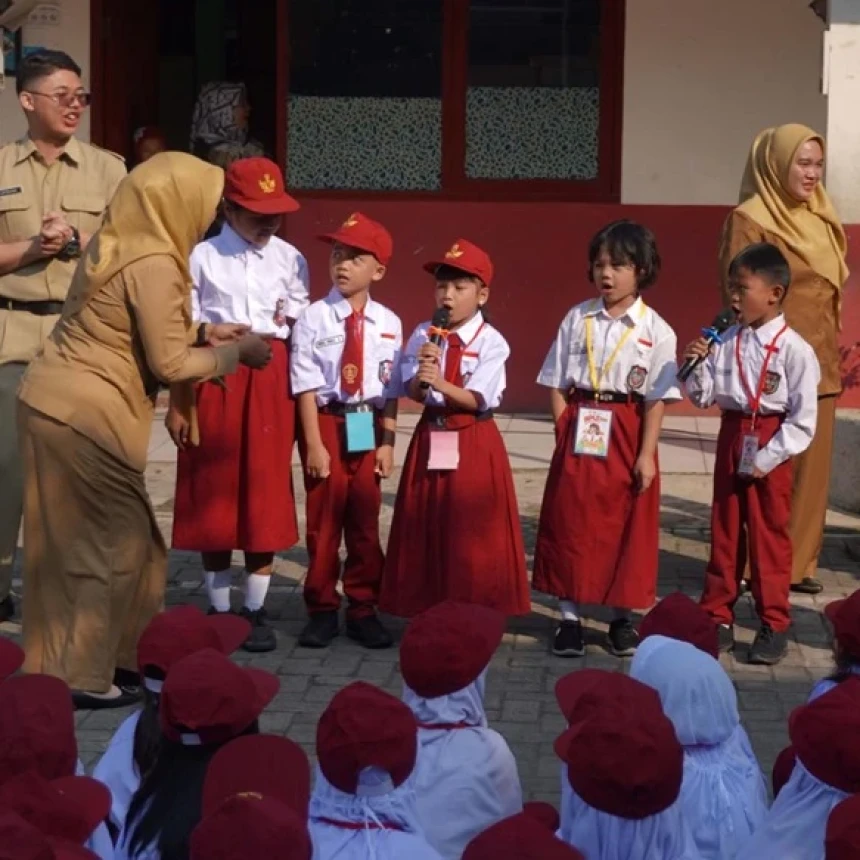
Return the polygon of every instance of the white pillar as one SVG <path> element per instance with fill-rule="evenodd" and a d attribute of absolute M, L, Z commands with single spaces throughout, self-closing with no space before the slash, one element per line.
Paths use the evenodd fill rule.
<path fill-rule="evenodd" d="M 829 0 L 828 21 L 829 26 L 825 36 L 823 83 L 828 99 L 828 115 L 826 133 L 828 152 L 826 184 L 829 192 L 843 221 L 848 224 L 860 224 L 860 109 L 860 2 L 856 0 Z"/>

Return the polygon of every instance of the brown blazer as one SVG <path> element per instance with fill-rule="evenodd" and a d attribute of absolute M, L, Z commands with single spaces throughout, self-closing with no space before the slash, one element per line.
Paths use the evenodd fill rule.
<path fill-rule="evenodd" d="M 842 392 L 838 338 L 841 322 L 841 292 L 828 280 L 813 270 L 802 260 L 777 236 L 767 231 L 738 210 L 734 210 L 729 216 L 724 226 L 719 255 L 722 292 L 724 303 L 729 301 L 728 269 L 733 257 L 747 246 L 760 242 L 767 242 L 777 246 L 789 261 L 792 279 L 783 307 L 787 322 L 796 331 L 813 347 L 821 367 L 821 379 L 818 391 L 820 397 L 836 395 Z"/>
<path fill-rule="evenodd" d="M 173 259 L 164 254 L 142 258 L 119 271 L 74 317 L 63 316 L 25 374 L 18 396 L 26 405 L 68 425 L 138 471 L 144 472 L 158 385 L 231 374 L 238 364 L 238 348 L 235 344 L 213 349 L 197 349 L 189 346 L 194 336 L 187 323 L 188 289 Z"/>

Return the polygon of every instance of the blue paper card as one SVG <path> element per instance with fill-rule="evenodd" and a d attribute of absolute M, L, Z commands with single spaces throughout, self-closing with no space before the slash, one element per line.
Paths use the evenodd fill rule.
<path fill-rule="evenodd" d="M 371 410 L 370 411 L 348 412 L 346 416 L 346 440 L 348 453 L 358 453 L 372 450 L 376 448 L 375 439 L 374 414 Z"/>

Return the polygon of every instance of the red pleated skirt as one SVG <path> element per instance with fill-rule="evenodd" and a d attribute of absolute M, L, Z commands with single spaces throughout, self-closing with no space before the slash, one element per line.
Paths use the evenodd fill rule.
<path fill-rule="evenodd" d="M 510 465 L 501 435 L 494 420 L 475 421 L 469 416 L 455 416 L 465 424 L 461 429 L 446 431 L 459 433 L 459 467 L 453 471 L 428 471 L 427 466 L 429 456 L 431 424 L 425 420 L 420 421 L 409 446 L 396 499 L 379 604 L 382 610 L 401 617 L 411 617 L 436 604 L 447 599 L 492 607 L 508 615 L 522 615 L 530 612 L 530 598 L 522 534 Z"/>
<path fill-rule="evenodd" d="M 648 490 L 642 495 L 637 494 L 632 473 L 640 449 L 644 407 L 637 403 L 599 404 L 613 412 L 609 455 L 605 458 L 572 454 L 580 403 L 574 402 L 567 407 L 557 426 L 557 442 L 547 479 L 541 510 L 535 553 L 533 584 L 535 590 L 579 603 L 634 609 L 649 608 L 655 602 L 658 566 L 660 486 L 659 473 Z"/>
<path fill-rule="evenodd" d="M 243 366 L 225 379 L 226 389 L 209 381 L 197 387 L 197 402 L 201 446 L 179 451 L 172 545 L 176 549 L 212 552 L 235 550 L 265 553 L 288 549 L 299 540 L 292 477 L 292 454 L 295 437 L 295 404 L 289 389 L 289 350 L 283 341 L 273 341 L 273 359 L 265 369 L 255 371 Z"/>

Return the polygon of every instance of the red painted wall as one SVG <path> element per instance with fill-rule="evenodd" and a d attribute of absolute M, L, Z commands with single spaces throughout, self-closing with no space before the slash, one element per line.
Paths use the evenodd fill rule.
<path fill-rule="evenodd" d="M 319 298 L 328 290 L 327 247 L 314 239 L 317 234 L 338 226 L 351 212 L 359 210 L 385 224 L 394 235 L 395 253 L 387 275 L 373 295 L 401 316 L 406 336 L 418 322 L 431 316 L 434 306 L 431 277 L 422 271 L 420 263 L 446 250 L 457 237 L 469 238 L 490 252 L 496 271 L 488 306 L 494 323 L 508 339 L 512 352 L 508 365 L 508 386 L 502 410 L 516 412 L 547 412 L 547 392 L 534 382 L 559 323 L 570 306 L 593 295 L 586 277 L 587 243 L 604 224 L 621 217 L 639 220 L 655 232 L 663 260 L 663 272 L 656 285 L 645 298 L 676 330 L 680 348 L 719 311 L 716 250 L 727 207 L 635 206 L 556 203 L 514 203 L 301 198 L 302 209 L 289 219 L 285 236 L 309 258 L 313 298 Z M 840 405 L 860 407 L 860 307 L 856 289 L 860 284 L 860 227 L 849 228 L 850 247 L 849 264 L 856 273 L 845 291 L 843 334 L 845 391 Z M 672 408 L 676 414 L 693 414 L 697 410 L 685 403 Z"/>

